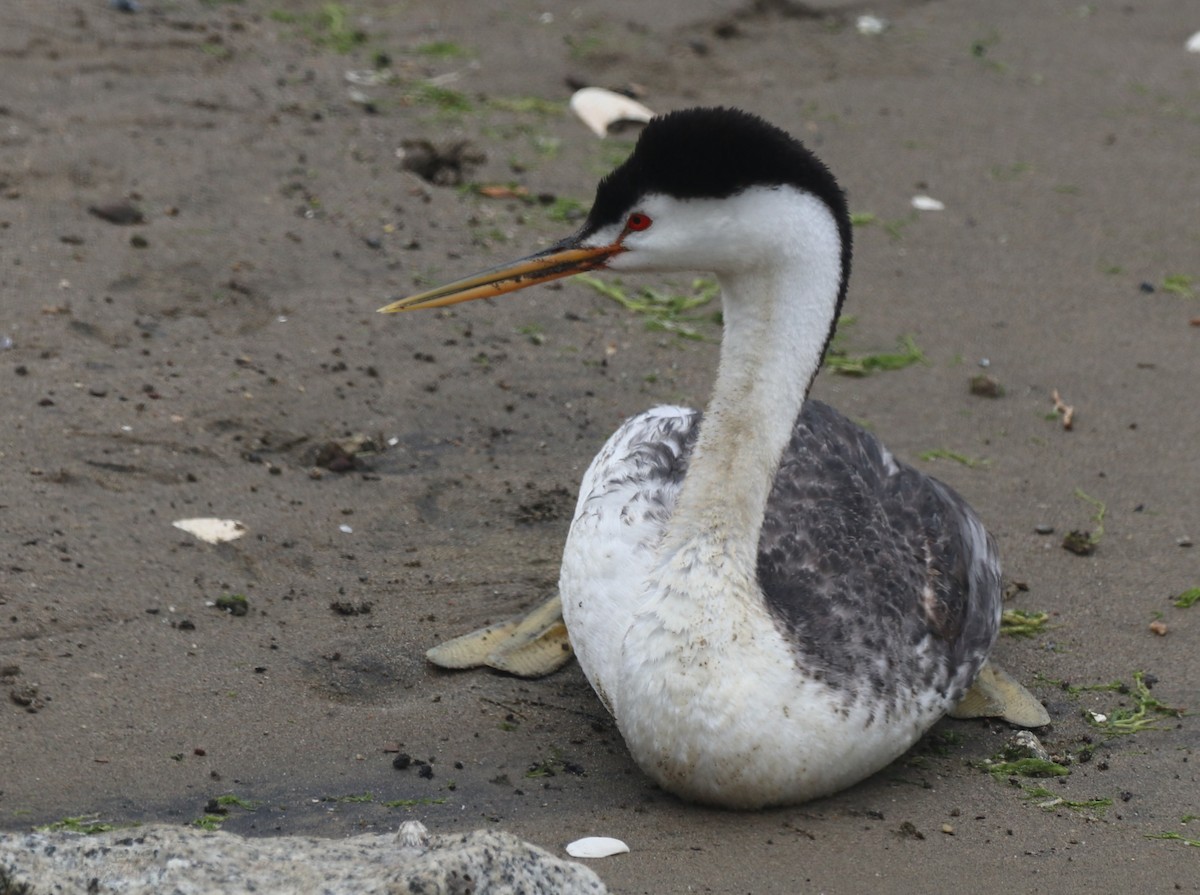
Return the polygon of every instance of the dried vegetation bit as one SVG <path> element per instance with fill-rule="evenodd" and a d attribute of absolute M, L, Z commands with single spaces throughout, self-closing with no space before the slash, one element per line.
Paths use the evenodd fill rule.
<path fill-rule="evenodd" d="M 1175 608 L 1185 609 L 1191 607 L 1200 601 L 1200 587 L 1195 587 L 1184 591 L 1175 599 L 1174 604 Z"/>
<path fill-rule="evenodd" d="M 1037 807 L 1050 812 L 1061 807 L 1076 811 L 1088 810 L 1103 813 L 1105 809 L 1113 804 L 1113 800 L 1108 797 L 1101 797 L 1082 800 L 1069 800 L 1041 786 L 1026 787 L 1026 800 L 1037 802 Z"/>
<path fill-rule="evenodd" d="M 1151 694 L 1151 687 L 1159 681 L 1154 675 L 1138 671 L 1133 673 L 1133 686 L 1120 684 L 1117 692 L 1130 697 L 1134 704 L 1132 708 L 1120 707 L 1106 715 L 1090 712 L 1085 715 L 1092 724 L 1110 734 L 1119 735 L 1136 733 L 1140 731 L 1163 729 L 1156 722 L 1169 718 L 1181 718 L 1186 711 L 1182 708 L 1167 705 Z"/>
<path fill-rule="evenodd" d="M 1068 776 L 1070 772 L 1067 767 L 1051 760 L 1033 757 L 1027 757 L 1010 760 L 1005 760 L 992 763 L 987 766 L 987 770 L 996 777 L 1023 777 L 1042 778 Z"/>
<path fill-rule="evenodd" d="M 1014 636 L 1031 637 L 1044 632 L 1050 617 L 1048 612 L 1014 609 L 1010 609 L 1002 612 L 1000 631 L 1003 635 Z"/>
<path fill-rule="evenodd" d="M 1062 399 L 1057 389 L 1053 389 L 1051 397 L 1054 405 L 1054 411 L 1061 416 L 1062 427 L 1066 430 L 1073 429 L 1074 407 L 1066 404 Z"/>
<path fill-rule="evenodd" d="M 851 356 L 844 351 L 835 331 L 834 336 L 823 362 L 825 367 L 838 374 L 856 377 L 866 376 L 876 372 L 885 372 L 903 369 L 914 364 L 927 362 L 924 353 L 909 335 L 900 336 L 897 352 Z"/>

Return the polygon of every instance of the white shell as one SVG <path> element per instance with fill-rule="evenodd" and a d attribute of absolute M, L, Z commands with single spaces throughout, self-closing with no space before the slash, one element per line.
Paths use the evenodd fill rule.
<path fill-rule="evenodd" d="M 243 536 L 248 531 L 244 524 L 236 520 L 212 518 L 204 518 L 179 519 L 172 523 L 173 526 L 194 536 L 207 543 L 214 544 L 235 540 Z"/>
<path fill-rule="evenodd" d="M 605 137 L 610 126 L 620 121 L 648 122 L 655 114 L 645 106 L 630 98 L 603 88 L 589 87 L 580 89 L 571 97 L 570 108 L 598 137 Z"/>
<path fill-rule="evenodd" d="M 1185 45 L 1187 52 L 1200 53 L 1200 31 L 1198 31 L 1189 38 Z"/>
<path fill-rule="evenodd" d="M 627 844 L 618 839 L 609 837 L 586 837 L 570 843 L 566 846 L 566 851 L 570 856 L 578 858 L 601 858 L 629 852 L 630 850 Z"/>
<path fill-rule="evenodd" d="M 873 15 L 861 15 L 857 18 L 856 25 L 857 30 L 861 35 L 874 36 L 882 33 L 889 27 L 889 23 L 883 18 Z"/>
<path fill-rule="evenodd" d="M 917 195 L 912 198 L 911 203 L 915 209 L 923 211 L 940 211 L 945 209 L 945 205 L 940 201 L 926 195 Z"/>

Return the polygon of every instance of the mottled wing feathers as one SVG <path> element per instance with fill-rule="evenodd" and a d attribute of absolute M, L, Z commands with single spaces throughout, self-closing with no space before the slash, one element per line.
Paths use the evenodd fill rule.
<path fill-rule="evenodd" d="M 673 513 L 675 497 L 686 473 L 688 458 L 699 430 L 700 412 L 684 408 L 664 406 L 654 408 L 627 420 L 596 457 L 584 481 L 589 487 L 582 488 L 576 515 L 586 512 L 589 502 L 606 500 L 614 491 L 624 493 L 627 499 L 621 509 L 622 519 L 630 524 L 648 517 L 663 526 Z"/>
<path fill-rule="evenodd" d="M 948 487 L 896 461 L 878 440 L 821 402 L 806 402 L 772 488 L 759 543 L 758 575 L 769 609 L 791 638 L 803 664 L 852 697 L 867 696 L 893 704 L 915 688 L 932 688 L 954 698 L 968 685 L 994 641 L 998 625 L 999 572 L 993 546 L 968 505 Z"/>
<path fill-rule="evenodd" d="M 999 566 L 994 546 L 974 513 L 951 488 L 895 460 L 878 440 L 824 404 L 806 401 L 774 481 L 760 535 L 757 575 L 769 610 L 786 635 L 805 671 L 843 693 L 848 704 L 867 698 L 888 713 L 921 692 L 956 701 L 971 682 L 995 640 L 999 622 Z M 664 406 L 629 419 L 594 460 L 579 501 L 575 522 L 582 530 L 603 507 L 619 506 L 619 517 L 633 549 L 653 551 L 672 514 L 702 418 L 698 412 Z M 631 611 L 638 595 L 630 593 L 620 611 Z"/>

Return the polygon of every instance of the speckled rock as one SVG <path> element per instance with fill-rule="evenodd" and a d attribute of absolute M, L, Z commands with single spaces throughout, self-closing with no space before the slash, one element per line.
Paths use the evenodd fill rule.
<path fill-rule="evenodd" d="M 505 832 L 481 831 L 452 835 L 430 835 L 421 823 L 407 822 L 397 836 L 370 834 L 335 840 L 304 837 L 245 838 L 234 834 L 167 825 L 144 826 L 91 835 L 63 832 L 0 833 L 0 868 L 6 869 L 11 883 L 30 885 L 33 895 L 56 893 L 122 893 L 126 895 L 232 895 L 236 893 L 350 895 L 502 895 L 520 893 L 556 895 L 603 895 L 607 890 L 596 874 L 582 865 L 562 860 Z"/>

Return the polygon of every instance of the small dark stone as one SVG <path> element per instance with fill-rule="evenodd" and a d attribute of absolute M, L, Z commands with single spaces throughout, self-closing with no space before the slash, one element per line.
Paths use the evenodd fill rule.
<path fill-rule="evenodd" d="M 334 601 L 330 603 L 330 609 L 340 616 L 353 616 L 370 614 L 373 604 L 368 601 L 362 601 L 356 604 L 349 601 Z"/>
<path fill-rule="evenodd" d="M 1035 532 L 1040 535 L 1046 535 L 1053 534 L 1055 529 L 1052 525 L 1044 524 L 1035 525 Z"/>
<path fill-rule="evenodd" d="M 128 201 L 124 200 L 97 206 L 90 206 L 88 210 L 90 214 L 112 224 L 123 226 L 139 225 L 145 223 L 145 217 L 141 210 Z"/>
<path fill-rule="evenodd" d="M 392 763 L 394 768 L 398 770 L 407 770 L 412 763 L 412 757 L 407 753 L 400 753 L 395 756 Z"/>
<path fill-rule="evenodd" d="M 970 378 L 969 383 L 969 391 L 973 395 L 990 398 L 999 398 L 1005 394 L 1005 390 L 1001 383 L 994 377 L 986 374 L 979 374 Z"/>
<path fill-rule="evenodd" d="M 422 765 L 418 773 L 418 776 L 424 779 L 432 779 L 435 774 L 431 765 L 426 764 Z"/>

